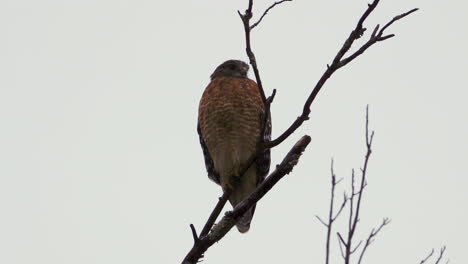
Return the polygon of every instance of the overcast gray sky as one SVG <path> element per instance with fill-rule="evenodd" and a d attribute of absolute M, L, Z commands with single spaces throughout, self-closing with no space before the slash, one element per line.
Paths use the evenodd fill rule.
<path fill-rule="evenodd" d="M 236 11 L 245 9 L 247 1 L 84 0 L 80 1 L 42 0 L 1 0 L 0 8 L 0 263 L 31 264 L 96 263 L 179 263 L 192 245 L 190 222 L 200 229 L 221 192 L 219 187 L 208 180 L 196 130 L 198 101 L 214 68 L 225 60 L 233 58 L 246 60 L 242 26 Z M 466 252 L 468 187 L 468 107 L 467 101 L 468 37 L 467 5 L 464 1 L 404 0 L 383 0 L 366 25 L 372 27 L 414 7 L 422 9 L 387 30 L 397 37 L 378 44 L 331 78 L 312 107 L 311 119 L 288 140 L 272 151 L 272 165 L 277 164 L 294 142 L 304 134 L 312 136 L 312 142 L 293 173 L 282 180 L 259 204 L 249 233 L 241 235 L 235 229 L 207 252 L 204 263 L 322 263 L 324 256 L 325 229 L 313 216 L 327 214 L 330 158 L 334 157 L 338 177 L 349 179 L 351 169 L 361 166 L 364 153 L 364 116 L 366 104 L 370 104 L 371 126 L 376 132 L 359 234 L 364 236 L 386 216 L 393 220 L 379 235 L 366 256 L 367 263 L 416 263 L 432 249 L 445 245 L 452 263 L 468 263 Z M 273 137 L 277 136 L 300 114 L 304 100 L 367 6 L 367 1 L 318 1 L 295 0 L 273 10 L 253 33 L 253 43 L 267 94 L 275 87 L 278 91 L 273 108 Z M 255 1 L 255 16 L 274 1 Z M 332 263 L 341 263 L 335 239 Z M 345 227 L 340 222 L 337 231 Z"/>

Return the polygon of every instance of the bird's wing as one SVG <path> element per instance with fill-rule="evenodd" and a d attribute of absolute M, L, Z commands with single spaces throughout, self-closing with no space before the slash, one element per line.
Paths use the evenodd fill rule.
<path fill-rule="evenodd" d="M 265 178 L 268 174 L 270 167 L 271 160 L 270 153 L 270 149 L 266 149 L 262 154 L 260 154 L 256 161 L 257 168 L 258 172 L 258 183 L 256 184 L 260 184 Z M 263 126 L 261 127 L 265 126 L 263 130 L 262 138 L 262 142 L 269 142 L 271 139 L 272 124 L 271 123 L 271 114 L 268 113 L 268 117 L 265 121 L 265 112 L 263 112 L 261 118 L 262 122 L 264 122 Z"/>
<path fill-rule="evenodd" d="M 220 184 L 220 178 L 219 173 L 215 170 L 213 161 L 206 145 L 201 131 L 199 123 L 197 125 L 197 131 L 199 135 L 199 138 L 203 153 L 205 162 L 205 164 L 209 179 L 213 180 L 215 183 Z"/>

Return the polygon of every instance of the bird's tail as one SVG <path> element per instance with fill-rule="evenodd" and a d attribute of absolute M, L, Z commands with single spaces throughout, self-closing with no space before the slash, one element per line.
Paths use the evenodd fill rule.
<path fill-rule="evenodd" d="M 233 207 L 234 207 L 244 199 L 250 195 L 256 188 L 258 180 L 257 179 L 256 170 L 255 166 L 250 167 L 242 177 L 240 183 L 230 196 L 229 200 Z M 236 224 L 237 228 L 241 233 L 245 233 L 249 230 L 250 226 L 255 210 L 255 205 L 253 205 L 238 221 Z"/>
<path fill-rule="evenodd" d="M 240 233 L 245 233 L 250 229 L 250 225 L 255 209 L 255 205 L 247 211 L 238 221 L 236 224 L 236 226 Z"/>

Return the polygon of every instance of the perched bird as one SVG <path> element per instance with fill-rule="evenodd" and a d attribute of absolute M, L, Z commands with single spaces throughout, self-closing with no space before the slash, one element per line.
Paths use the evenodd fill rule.
<path fill-rule="evenodd" d="M 199 137 L 205 159 L 205 163 L 209 178 L 222 187 L 223 191 L 231 191 L 229 201 L 234 207 L 251 193 L 263 181 L 269 170 L 270 164 L 270 151 L 266 150 L 260 155 L 244 175 L 239 175 L 242 166 L 247 166 L 246 162 L 256 151 L 263 140 L 269 141 L 271 136 L 271 122 L 269 117 L 265 124 L 266 129 L 263 129 L 264 112 L 265 108 L 257 84 L 246 76 L 250 67 L 244 62 L 237 60 L 228 60 L 217 67 L 211 76 L 211 81 L 204 91 L 199 105 L 198 128 Z M 239 231 L 243 233 L 248 232 L 255 209 L 255 205 L 240 218 L 236 225 Z"/>

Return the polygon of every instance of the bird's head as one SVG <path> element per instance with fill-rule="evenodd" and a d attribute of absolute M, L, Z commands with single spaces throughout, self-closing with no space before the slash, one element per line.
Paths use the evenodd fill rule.
<path fill-rule="evenodd" d="M 238 60 L 228 60 L 223 63 L 217 67 L 211 76 L 211 79 L 215 79 L 214 78 L 223 76 L 224 77 L 230 77 L 247 78 L 247 73 L 249 69 L 249 65 L 242 61 Z"/>

